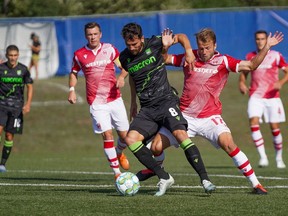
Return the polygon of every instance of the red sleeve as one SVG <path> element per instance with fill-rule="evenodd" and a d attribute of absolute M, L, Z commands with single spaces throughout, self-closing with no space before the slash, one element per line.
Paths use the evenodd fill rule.
<path fill-rule="evenodd" d="M 76 53 L 74 53 L 74 57 L 73 58 L 71 72 L 79 72 L 81 70 L 81 66 L 79 62 L 78 63 L 78 59 Z"/>
<path fill-rule="evenodd" d="M 180 54 L 176 55 L 172 55 L 172 65 L 178 67 L 182 67 L 184 64 L 185 58 L 185 54 Z"/>
<path fill-rule="evenodd" d="M 226 56 L 228 63 L 227 61 L 228 65 L 226 65 L 227 69 L 230 71 L 234 72 L 238 72 L 238 64 L 242 61 L 238 59 L 235 59 L 235 58 L 228 55 L 225 55 L 225 58 Z"/>
<path fill-rule="evenodd" d="M 279 53 L 280 57 L 280 59 L 278 67 L 282 69 L 283 68 L 288 67 L 288 64 L 285 60 L 281 53 Z"/>

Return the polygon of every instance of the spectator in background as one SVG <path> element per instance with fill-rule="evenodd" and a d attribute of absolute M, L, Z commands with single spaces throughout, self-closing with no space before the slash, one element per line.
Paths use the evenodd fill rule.
<path fill-rule="evenodd" d="M 41 43 L 39 39 L 39 36 L 34 33 L 31 33 L 30 39 L 32 40 L 32 44 L 30 45 L 29 45 L 31 49 L 32 53 L 31 59 L 29 67 L 29 70 L 33 69 L 31 68 L 34 67 L 35 69 L 35 80 L 39 79 L 38 78 L 39 72 L 38 70 L 39 56 L 41 49 Z"/>
<path fill-rule="evenodd" d="M 250 88 L 248 89 L 245 82 L 249 72 L 241 73 L 239 80 L 239 86 L 241 94 L 246 94 L 249 92 L 248 112 L 251 134 L 254 143 L 260 156 L 259 167 L 266 167 L 269 163 L 265 150 L 263 137 L 259 125 L 262 121 L 263 114 L 265 122 L 270 124 L 273 139 L 273 143 L 276 155 L 276 164 L 277 168 L 287 168 L 283 161 L 282 154 L 283 149 L 282 145 L 283 141 L 279 124 L 281 122 L 285 122 L 285 111 L 280 96 L 280 90 L 287 81 L 288 79 L 288 65 L 285 61 L 281 53 L 273 50 L 270 50 L 264 60 L 256 70 L 251 71 L 251 75 Z M 257 48 L 257 51 L 251 52 L 246 55 L 246 59 L 249 60 L 253 59 L 263 48 L 266 44 L 268 35 L 266 31 L 260 30 L 255 33 L 255 40 Z M 285 75 L 279 81 L 279 69 L 282 69 Z"/>
<path fill-rule="evenodd" d="M 23 114 L 30 112 L 30 108 L 32 100 L 33 92 L 33 81 L 30 75 L 30 73 L 26 66 L 18 62 L 19 54 L 19 50 L 17 46 L 13 45 L 9 45 L 6 50 L 6 56 L 8 60 L 0 65 L 0 143 L 2 133 L 5 129 L 5 138 L 3 147 L 2 152 L 2 158 L 0 164 L 0 172 L 6 172 L 6 168 L 5 165 L 8 159 L 11 152 L 13 146 L 13 142 L 14 134 L 22 134 L 23 126 Z M 24 89 L 27 85 L 27 91 L 26 102 L 24 105 Z"/>
<path fill-rule="evenodd" d="M 116 79 L 115 64 L 121 71 L 122 69 L 119 59 L 119 52 L 115 47 L 108 43 L 103 43 L 100 41 L 102 36 L 101 28 L 98 23 L 92 22 L 85 25 L 84 30 L 85 36 L 87 40 L 87 44 L 74 53 L 73 63 L 69 77 L 69 85 L 70 89 L 68 97 L 68 101 L 72 104 L 76 103 L 76 99 L 75 87 L 77 83 L 78 73 L 81 69 L 84 74 L 86 82 L 86 93 L 87 101 L 90 106 L 90 111 L 94 132 L 102 135 L 104 152 L 111 167 L 114 173 L 115 179 L 121 174 L 119 167 L 119 162 L 123 169 L 128 170 L 129 168 L 129 162 L 122 151 L 127 147 L 124 141 L 129 125 L 127 114 Z M 116 148 L 115 150 L 114 143 L 113 128 L 115 128 L 119 137 Z"/>
<path fill-rule="evenodd" d="M 0 64 L 6 61 L 6 59 L 4 54 L 1 49 L 0 54 Z"/>

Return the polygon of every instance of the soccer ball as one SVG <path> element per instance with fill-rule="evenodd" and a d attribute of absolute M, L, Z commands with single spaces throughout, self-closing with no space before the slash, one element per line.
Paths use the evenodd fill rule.
<path fill-rule="evenodd" d="M 139 180 L 136 175 L 130 172 L 123 172 L 125 173 L 121 173 L 116 180 L 115 184 L 116 188 L 116 189 L 121 195 L 126 196 L 131 196 L 135 195 L 138 191 L 140 187 L 140 183 Z"/>

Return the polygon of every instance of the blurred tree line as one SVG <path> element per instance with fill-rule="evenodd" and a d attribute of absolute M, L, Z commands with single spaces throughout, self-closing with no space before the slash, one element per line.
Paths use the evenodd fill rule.
<path fill-rule="evenodd" d="M 254 6 L 258 7 L 269 6 L 288 6 L 288 0 L 223 0 L 219 1 L 211 0 L 162 0 L 158 1 L 152 0 L 0 0 L 0 4 L 2 8 L 0 13 L 0 17 L 32 17 L 55 16 L 66 16 L 89 15 L 104 14 L 127 13 L 151 11 L 176 10 L 184 10 L 204 8 L 213 8 L 236 7 L 245 7 Z"/>

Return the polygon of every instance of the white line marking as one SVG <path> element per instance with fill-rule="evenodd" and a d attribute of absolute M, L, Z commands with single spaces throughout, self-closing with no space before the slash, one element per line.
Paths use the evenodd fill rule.
<path fill-rule="evenodd" d="M 86 188 L 113 188 L 116 186 L 114 185 L 92 185 L 68 184 L 52 184 L 42 183 L 36 184 L 16 183 L 0 183 L 0 186 L 14 186 L 33 187 L 44 187 L 42 186 L 49 187 L 67 187 Z M 252 187 L 246 186 L 216 186 L 217 189 L 241 189 L 250 188 Z M 189 186 L 173 185 L 172 188 L 177 188 L 192 189 L 201 188 L 202 190 L 202 186 Z M 265 188 L 275 188 L 288 189 L 288 185 L 278 185 L 274 186 L 265 186 Z M 145 185 L 140 187 L 147 188 L 154 188 L 158 186 Z"/>
<path fill-rule="evenodd" d="M 113 175 L 113 173 L 111 172 L 96 172 L 72 171 L 56 171 L 38 170 L 9 170 L 6 172 L 10 172 L 29 173 L 45 173 L 64 174 L 72 174 L 91 175 Z M 240 175 L 232 175 L 214 174 L 210 174 L 209 176 L 219 177 L 230 178 L 245 178 L 244 176 Z M 273 177 L 257 176 L 258 179 L 278 180 L 288 180 L 288 177 Z M 173 176 L 198 176 L 197 174 L 181 173 L 173 173 Z"/>
<path fill-rule="evenodd" d="M 56 101 L 50 100 L 52 101 L 32 101 L 32 106 L 46 106 L 63 105 L 69 105 L 69 102 L 66 100 Z M 54 86 L 59 88 L 65 92 L 69 93 L 69 89 L 68 87 L 61 84 L 51 82 L 47 82 L 46 84 Z M 77 99 L 77 103 L 75 104 L 82 104 L 84 103 L 84 99 L 78 94 L 76 92 Z"/>

